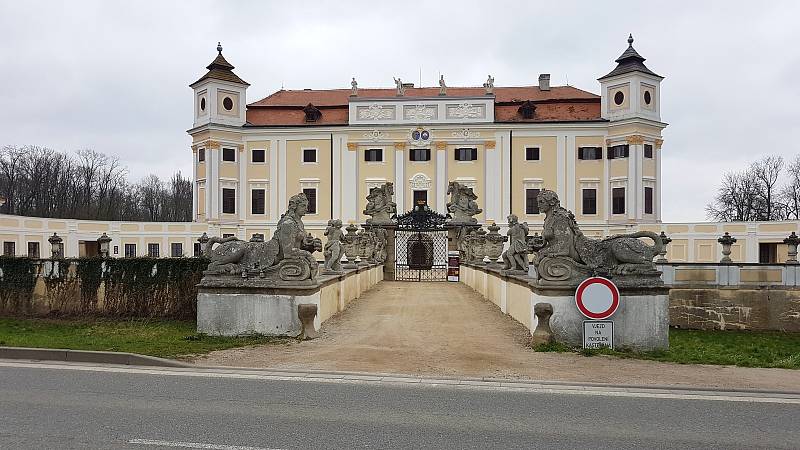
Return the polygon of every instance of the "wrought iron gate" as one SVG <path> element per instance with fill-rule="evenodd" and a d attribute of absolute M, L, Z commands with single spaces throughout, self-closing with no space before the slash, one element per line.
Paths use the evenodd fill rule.
<path fill-rule="evenodd" d="M 425 205 L 417 205 L 413 210 L 397 217 L 398 224 L 395 233 L 395 279 L 399 281 L 447 281 L 447 231 L 445 227 L 446 216 L 431 210 Z"/>

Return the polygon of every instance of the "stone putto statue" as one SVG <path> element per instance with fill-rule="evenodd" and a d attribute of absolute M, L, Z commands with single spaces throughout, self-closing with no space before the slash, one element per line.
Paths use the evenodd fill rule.
<path fill-rule="evenodd" d="M 392 216 L 396 214 L 396 204 L 393 200 L 394 190 L 393 183 L 387 182 L 380 186 L 372 189 L 367 197 L 367 204 L 363 214 L 370 216 L 366 221 L 367 224 L 393 224 Z"/>
<path fill-rule="evenodd" d="M 442 96 L 446 96 L 447 87 L 445 83 L 444 76 L 445 75 L 440 75 L 439 84 L 439 95 Z"/>
<path fill-rule="evenodd" d="M 447 210 L 451 215 L 452 219 L 451 223 L 477 223 L 477 219 L 472 216 L 482 213 L 482 209 L 478 208 L 477 201 L 477 196 L 470 187 L 461 184 L 455 181 L 451 181 L 448 186 L 447 194 L 451 196 L 450 202 L 447 205 Z"/>
<path fill-rule="evenodd" d="M 358 96 L 358 84 L 355 78 L 353 76 L 351 83 L 351 92 L 350 96 Z"/>
<path fill-rule="evenodd" d="M 404 96 L 406 87 L 403 84 L 402 80 L 399 78 L 395 78 L 393 77 L 396 87 L 397 92 L 396 93 L 397 96 Z"/>
<path fill-rule="evenodd" d="M 488 95 L 493 94 L 494 84 L 494 78 L 490 75 L 488 75 L 487 81 L 482 85 L 485 89 L 485 93 Z"/>
<path fill-rule="evenodd" d="M 341 261 L 344 250 L 342 244 L 343 236 L 342 227 L 342 223 L 340 219 L 328 220 L 328 225 L 324 234 L 327 238 L 323 253 L 325 259 L 324 268 L 324 273 L 332 274 L 341 273 L 342 269 Z"/>
<path fill-rule="evenodd" d="M 273 237 L 267 242 L 246 242 L 233 237 L 223 238 L 211 237 L 205 245 L 204 254 L 210 261 L 207 269 L 203 274 L 212 276 L 239 275 L 243 278 L 253 275 L 263 278 L 292 282 L 312 280 L 316 277 L 318 270 L 318 263 L 311 253 L 322 250 L 322 242 L 305 231 L 302 218 L 308 211 L 308 198 L 302 193 L 290 197 L 288 208 L 279 221 Z"/>
<path fill-rule="evenodd" d="M 532 244 L 536 254 L 533 262 L 538 276 L 537 283 L 543 285 L 576 285 L 589 276 L 599 275 L 613 278 L 617 284 L 625 286 L 654 286 L 663 284 L 653 259 L 661 250 L 663 243 L 658 234 L 645 231 L 613 236 L 598 240 L 587 238 L 580 230 L 575 220 L 573 213 L 562 207 L 556 193 L 549 190 L 543 190 L 538 195 L 537 202 L 540 210 L 545 216 L 541 240 Z M 652 240 L 654 245 L 648 245 L 638 238 L 647 238 Z"/>
<path fill-rule="evenodd" d="M 378 227 L 374 227 L 372 230 L 374 236 L 375 244 L 375 249 L 373 254 L 373 258 L 375 263 L 382 264 L 386 262 L 388 255 L 386 247 L 388 240 L 388 229 Z"/>
<path fill-rule="evenodd" d="M 509 247 L 502 255 L 504 263 L 504 269 L 511 272 L 527 273 L 528 269 L 528 254 L 530 253 L 527 240 L 529 229 L 527 222 L 519 223 L 517 215 L 510 214 L 507 218 L 509 227 L 507 232 Z"/>

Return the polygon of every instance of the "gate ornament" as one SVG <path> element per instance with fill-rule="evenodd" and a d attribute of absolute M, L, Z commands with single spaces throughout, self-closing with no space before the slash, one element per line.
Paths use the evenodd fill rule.
<path fill-rule="evenodd" d="M 357 235 L 356 240 L 358 248 L 358 255 L 362 264 L 366 264 L 370 262 L 374 262 L 375 242 L 373 233 L 367 229 L 362 229 L 360 233 Z"/>
<path fill-rule="evenodd" d="M 526 274 L 528 267 L 528 259 L 529 247 L 527 241 L 529 230 L 527 222 L 519 223 L 517 215 L 512 214 L 507 217 L 509 228 L 507 232 L 509 247 L 502 255 L 504 261 L 504 265 L 503 269 L 511 273 L 521 273 Z"/>
<path fill-rule="evenodd" d="M 340 219 L 328 220 L 328 225 L 324 234 L 328 238 L 323 253 L 325 258 L 324 269 L 324 274 L 335 274 L 342 273 L 341 259 L 343 255 L 342 238 L 343 240 L 342 223 Z"/>
<path fill-rule="evenodd" d="M 204 256 L 210 260 L 207 270 L 202 273 L 207 276 L 217 276 L 240 275 L 237 281 L 238 285 L 251 274 L 263 278 L 292 283 L 313 280 L 318 273 L 318 263 L 311 253 L 322 250 L 322 242 L 305 231 L 302 218 L 307 212 L 308 198 L 302 193 L 290 197 L 287 211 L 280 219 L 273 237 L 268 242 L 246 242 L 234 237 L 223 238 L 211 237 L 205 245 Z"/>
<path fill-rule="evenodd" d="M 397 217 L 397 228 L 402 229 L 427 230 L 444 230 L 448 217 L 430 209 L 427 205 L 423 205 L 417 204 L 412 210 Z"/>
<path fill-rule="evenodd" d="M 371 217 L 366 219 L 366 223 L 375 225 L 388 224 L 393 224 L 392 216 L 396 214 L 396 204 L 393 200 L 394 190 L 393 183 L 388 182 L 378 187 L 372 188 L 366 198 L 367 204 L 363 213 Z"/>
<path fill-rule="evenodd" d="M 658 234 L 646 231 L 611 236 L 600 240 L 587 238 L 580 230 L 572 213 L 561 206 L 557 194 L 549 190 L 542 190 L 537 197 L 538 206 L 545 216 L 541 241 L 533 245 L 536 254 L 533 262 L 538 276 L 537 285 L 576 285 L 589 276 L 604 276 L 612 278 L 620 286 L 642 287 L 664 285 L 652 259 L 662 250 L 663 242 Z M 639 239 L 644 237 L 653 240 L 653 245 L 648 245 Z"/>
<path fill-rule="evenodd" d="M 346 228 L 347 234 L 343 236 L 343 247 L 346 258 L 345 268 L 357 268 L 356 259 L 359 253 L 356 230 L 357 231 L 359 227 L 351 223 Z"/>
<path fill-rule="evenodd" d="M 455 224 L 472 223 L 477 223 L 477 219 L 471 216 L 479 214 L 483 211 L 478 206 L 476 201 L 478 197 L 474 194 L 473 189 L 456 181 L 451 181 L 448 186 L 447 194 L 451 196 L 450 202 L 446 204 L 448 212 L 452 215 L 452 219 L 451 223 Z"/>

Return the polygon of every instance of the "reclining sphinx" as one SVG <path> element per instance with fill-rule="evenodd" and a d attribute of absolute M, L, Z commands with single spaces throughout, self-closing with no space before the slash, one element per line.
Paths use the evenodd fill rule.
<path fill-rule="evenodd" d="M 658 234 L 646 231 L 615 235 L 601 239 L 592 239 L 585 236 L 580 230 L 575 220 L 573 213 L 562 207 L 556 193 L 550 190 L 542 190 L 536 199 L 540 210 L 545 214 L 542 237 L 528 242 L 535 255 L 533 262 L 538 277 L 537 285 L 576 285 L 589 276 L 605 276 L 611 278 L 618 284 L 625 286 L 655 286 L 664 284 L 652 259 L 659 253 L 664 245 Z M 653 245 L 648 245 L 638 238 L 647 238 L 653 241 Z"/>
<path fill-rule="evenodd" d="M 322 250 L 322 242 L 305 231 L 302 218 L 308 211 L 308 198 L 302 193 L 290 197 L 287 211 L 278 222 L 275 233 L 269 241 L 253 242 L 242 241 L 234 237 L 222 238 L 214 237 L 210 238 L 204 249 L 204 256 L 211 261 L 203 275 L 245 275 L 252 274 L 259 277 L 291 281 L 313 280 L 318 272 L 318 263 L 311 253 Z"/>

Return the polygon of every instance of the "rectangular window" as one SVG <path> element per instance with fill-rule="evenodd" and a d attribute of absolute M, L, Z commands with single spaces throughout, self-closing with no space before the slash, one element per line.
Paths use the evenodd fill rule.
<path fill-rule="evenodd" d="M 204 162 L 205 160 L 205 149 L 203 148 L 199 149 L 198 150 L 198 162 Z"/>
<path fill-rule="evenodd" d="M 202 256 L 202 245 L 198 242 L 197 242 L 193 244 L 194 256 L 194 257 L 198 257 Z"/>
<path fill-rule="evenodd" d="M 773 264 L 777 263 L 777 251 L 778 243 L 759 243 L 759 263 L 764 264 Z"/>
<path fill-rule="evenodd" d="M 258 215 L 265 214 L 265 189 L 251 189 L 251 213 L 255 215 L 258 214 Z"/>
<path fill-rule="evenodd" d="M 653 214 L 653 187 L 644 187 L 644 214 Z"/>
<path fill-rule="evenodd" d="M 236 150 L 232 148 L 223 148 L 222 151 L 222 157 L 223 161 L 231 162 L 235 162 L 236 160 Z"/>
<path fill-rule="evenodd" d="M 6 256 L 15 256 L 15 242 L 4 242 L 3 245 L 3 255 Z"/>
<path fill-rule="evenodd" d="M 224 238 L 232 237 L 235 235 L 231 233 L 223 233 L 222 236 Z"/>
<path fill-rule="evenodd" d="M 525 205 L 526 214 L 531 215 L 539 214 L 540 213 L 538 204 L 537 200 L 540 190 L 541 189 L 526 189 L 526 201 Z"/>
<path fill-rule="evenodd" d="M 171 257 L 182 257 L 183 255 L 183 248 L 182 243 L 171 243 Z"/>
<path fill-rule="evenodd" d="M 540 160 L 540 148 L 538 147 L 526 147 L 525 151 L 525 155 L 526 161 L 536 161 Z"/>
<path fill-rule="evenodd" d="M 625 214 L 625 187 L 619 187 L 617 188 L 612 188 L 612 214 Z"/>
<path fill-rule="evenodd" d="M 222 191 L 222 212 L 226 214 L 236 214 L 236 193 L 235 189 L 223 188 Z"/>
<path fill-rule="evenodd" d="M 254 163 L 264 163 L 265 161 L 265 150 L 263 149 L 254 149 L 253 151 L 252 149 L 251 161 Z"/>
<path fill-rule="evenodd" d="M 125 244 L 124 247 L 124 256 L 128 258 L 136 257 L 136 244 Z"/>
<path fill-rule="evenodd" d="M 477 161 L 477 148 L 455 148 L 455 161 Z"/>
<path fill-rule="evenodd" d="M 602 159 L 602 147 L 578 147 L 578 160 L 598 160 Z"/>
<path fill-rule="evenodd" d="M 653 146 L 650 144 L 644 144 L 644 157 L 652 159 L 653 157 Z"/>
<path fill-rule="evenodd" d="M 608 147 L 608 159 L 626 158 L 629 157 L 629 145 L 625 144 L 626 145 L 619 145 Z"/>
<path fill-rule="evenodd" d="M 582 215 L 593 215 L 597 214 L 597 189 L 582 189 Z"/>
<path fill-rule="evenodd" d="M 157 243 L 148 243 L 148 257 L 158 258 L 159 256 L 159 244 Z"/>
<path fill-rule="evenodd" d="M 305 188 L 301 191 L 307 196 L 309 202 L 308 209 L 308 214 L 317 214 L 317 188 Z"/>
<path fill-rule="evenodd" d="M 382 149 L 378 148 L 379 149 L 369 149 L 365 150 L 365 161 L 370 162 L 383 162 L 383 156 Z"/>
<path fill-rule="evenodd" d="M 425 190 L 414 190 L 413 193 L 413 202 L 414 206 L 419 205 L 427 205 L 427 191 Z"/>
<path fill-rule="evenodd" d="M 39 242 L 28 242 L 27 246 L 28 248 L 28 257 L 30 258 L 34 258 L 38 259 L 40 256 L 40 251 Z"/>
<path fill-rule="evenodd" d="M 410 161 L 430 161 L 431 157 L 430 153 L 430 149 L 410 149 L 409 155 Z"/>
<path fill-rule="evenodd" d="M 317 161 L 317 149 L 303 149 L 303 154 L 302 155 L 303 159 L 303 163 L 316 163 Z"/>

